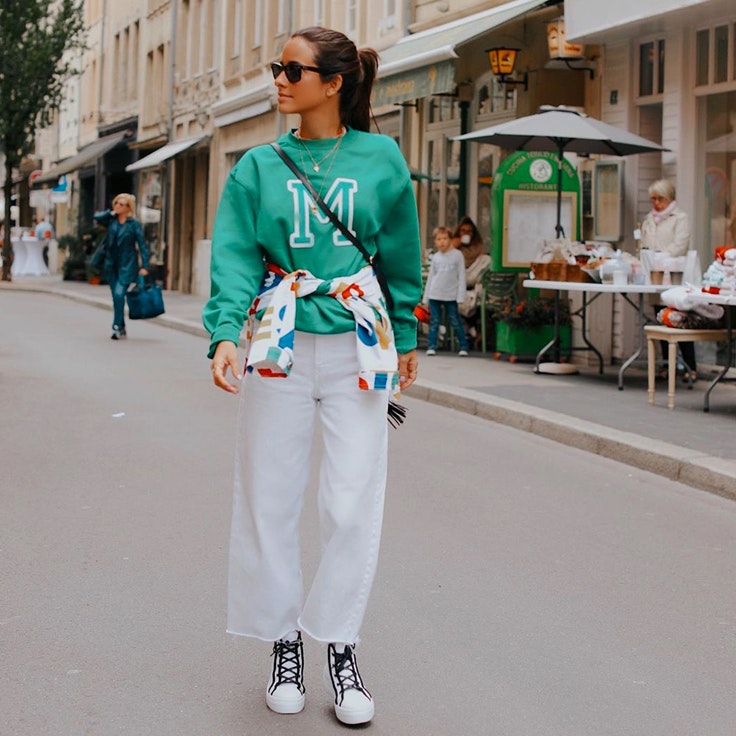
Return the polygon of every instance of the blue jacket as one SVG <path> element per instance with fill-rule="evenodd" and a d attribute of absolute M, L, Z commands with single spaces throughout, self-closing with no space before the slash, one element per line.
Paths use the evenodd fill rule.
<path fill-rule="evenodd" d="M 110 210 L 94 214 L 95 221 L 108 229 L 103 244 L 102 253 L 95 254 L 95 265 L 99 265 L 109 283 L 117 281 L 128 285 L 137 279 L 139 269 L 144 268 L 149 271 L 149 250 L 144 238 L 141 225 L 135 218 L 129 218 L 121 224 Z"/>

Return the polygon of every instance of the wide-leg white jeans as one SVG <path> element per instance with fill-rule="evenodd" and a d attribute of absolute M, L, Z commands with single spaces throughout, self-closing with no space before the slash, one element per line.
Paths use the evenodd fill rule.
<path fill-rule="evenodd" d="M 293 368 L 288 378 L 266 378 L 247 372 L 242 380 L 238 425 L 229 574 L 228 632 L 273 641 L 298 628 L 318 641 L 351 643 L 357 640 L 376 570 L 382 523 L 387 467 L 387 392 L 359 390 L 356 334 L 322 335 L 296 333 Z M 316 575 L 305 598 L 302 581 L 299 525 L 310 468 L 312 443 L 317 421 L 322 429 L 324 451 L 320 460 L 318 498 L 322 556 Z"/>

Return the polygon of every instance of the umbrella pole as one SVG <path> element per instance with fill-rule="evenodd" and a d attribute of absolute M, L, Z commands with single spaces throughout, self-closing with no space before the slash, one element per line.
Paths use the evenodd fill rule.
<path fill-rule="evenodd" d="M 558 239 L 565 236 L 565 233 L 561 223 L 562 195 L 563 165 L 563 150 L 561 145 L 558 150 L 558 164 L 557 187 L 557 213 L 556 236 Z"/>

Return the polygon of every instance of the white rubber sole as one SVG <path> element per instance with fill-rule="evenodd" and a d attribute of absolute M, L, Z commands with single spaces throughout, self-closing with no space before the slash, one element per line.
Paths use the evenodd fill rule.
<path fill-rule="evenodd" d="M 372 700 L 365 701 L 365 705 L 358 708 L 347 708 L 334 703 L 335 694 L 328 668 L 324 668 L 323 675 L 325 687 L 332 697 L 336 716 L 339 721 L 347 725 L 356 725 L 366 723 L 373 719 L 375 708 Z"/>
<path fill-rule="evenodd" d="M 275 694 L 266 693 L 266 702 L 269 709 L 280 714 L 295 714 L 301 712 L 305 706 L 305 695 L 301 694 L 299 697 L 285 696 L 279 696 L 278 689 Z"/>

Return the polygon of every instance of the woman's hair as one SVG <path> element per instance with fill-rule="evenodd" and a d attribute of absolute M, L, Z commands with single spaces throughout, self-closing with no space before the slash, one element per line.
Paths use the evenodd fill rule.
<path fill-rule="evenodd" d="M 661 179 L 654 182 L 649 186 L 648 191 L 649 196 L 655 195 L 663 197 L 670 201 L 674 201 L 676 198 L 676 192 L 674 184 L 670 181 L 666 179 Z"/>
<path fill-rule="evenodd" d="M 370 102 L 372 87 L 378 70 L 378 53 L 372 49 L 366 48 L 358 50 L 353 42 L 341 32 L 317 26 L 313 26 L 295 32 L 292 37 L 301 37 L 311 44 L 314 49 L 315 65 L 327 71 L 321 75 L 324 82 L 339 74 L 342 78 L 342 85 L 339 95 L 340 118 L 343 125 L 362 131 L 369 131 L 371 115 Z"/>
<path fill-rule="evenodd" d="M 127 193 L 120 193 L 114 197 L 112 203 L 114 207 L 116 202 L 120 201 L 128 206 L 131 216 L 135 217 L 136 200 L 135 196 L 131 194 Z"/>
<path fill-rule="evenodd" d="M 461 234 L 460 230 L 463 225 L 470 226 L 472 229 L 471 242 L 482 242 L 483 239 L 474 221 L 468 216 L 463 216 L 458 223 L 453 236 L 455 238 L 459 238 Z"/>

